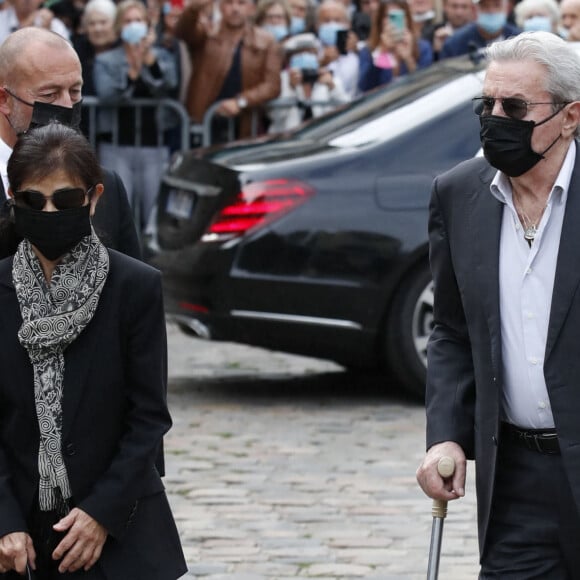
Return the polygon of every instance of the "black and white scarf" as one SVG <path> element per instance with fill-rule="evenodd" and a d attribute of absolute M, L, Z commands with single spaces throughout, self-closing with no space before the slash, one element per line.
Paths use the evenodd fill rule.
<path fill-rule="evenodd" d="M 40 479 L 39 488 L 39 508 L 44 511 L 62 508 L 62 499 L 67 500 L 72 494 L 61 447 L 63 380 L 65 367 L 64 351 L 80 334 L 90 322 L 96 310 L 109 270 L 109 254 L 93 230 L 91 235 L 85 237 L 62 259 L 53 272 L 50 284 L 47 284 L 41 265 L 27 239 L 21 242 L 14 256 L 12 274 L 23 322 L 18 334 L 19 341 L 27 351 L 33 367 L 35 403 L 40 433 L 40 441 L 38 463 Z"/>

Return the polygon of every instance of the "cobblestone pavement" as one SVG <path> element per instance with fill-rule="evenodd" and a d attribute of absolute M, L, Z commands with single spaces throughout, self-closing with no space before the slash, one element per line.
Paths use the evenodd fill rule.
<path fill-rule="evenodd" d="M 175 425 L 166 438 L 167 462 L 166 484 L 190 569 L 184 580 L 284 580 L 289 578 L 410 580 L 426 577 L 431 521 L 430 502 L 417 487 L 414 474 L 424 449 L 424 413 L 421 404 L 389 390 L 388 379 L 353 375 L 331 363 L 230 344 L 209 343 L 185 336 L 168 324 L 170 363 L 169 401 Z M 472 465 L 469 466 L 467 498 L 451 503 L 445 527 L 440 573 L 441 580 L 467 580 L 477 578 L 475 506 Z"/>

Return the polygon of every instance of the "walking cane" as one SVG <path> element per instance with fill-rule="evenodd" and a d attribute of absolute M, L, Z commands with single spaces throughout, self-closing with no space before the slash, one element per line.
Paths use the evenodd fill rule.
<path fill-rule="evenodd" d="M 428 565 L 427 580 L 437 580 L 438 575 L 444 520 L 447 514 L 447 501 L 443 500 L 433 500 L 432 511 L 433 518 L 429 558 Z M 439 475 L 444 478 L 451 477 L 455 470 L 455 465 L 454 460 L 450 457 L 445 456 L 440 459 L 438 463 L 437 468 Z"/>

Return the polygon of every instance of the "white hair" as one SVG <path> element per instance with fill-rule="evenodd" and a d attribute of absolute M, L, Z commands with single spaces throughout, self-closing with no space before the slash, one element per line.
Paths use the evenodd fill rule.
<path fill-rule="evenodd" d="M 91 12 L 95 12 L 102 13 L 113 21 L 116 17 L 117 7 L 115 3 L 111 0 L 89 0 L 84 9 L 83 18 L 86 19 Z"/>
<path fill-rule="evenodd" d="M 525 32 L 503 41 L 497 42 L 487 47 L 485 53 L 490 62 L 502 62 L 509 61 L 534 62 L 544 67 L 546 73 L 544 89 L 549 93 L 555 103 L 580 101 L 580 56 L 572 43 L 568 43 L 554 33 L 541 31 Z M 576 136 L 580 135 L 580 125 L 576 129 Z M 553 105 L 555 111 L 557 106 Z"/>
<path fill-rule="evenodd" d="M 560 17 L 560 11 L 558 3 L 554 0 L 522 0 L 514 6 L 514 12 L 517 26 L 523 29 L 524 22 L 528 17 L 529 14 L 537 10 L 541 10 L 547 12 L 551 20 L 552 26 L 556 26 L 558 24 Z"/>

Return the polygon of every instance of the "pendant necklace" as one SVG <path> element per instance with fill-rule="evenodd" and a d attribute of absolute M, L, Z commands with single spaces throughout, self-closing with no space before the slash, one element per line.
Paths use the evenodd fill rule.
<path fill-rule="evenodd" d="M 517 207 L 515 208 L 517 213 L 521 220 L 523 226 L 524 232 L 524 238 L 528 243 L 531 247 L 531 244 L 534 240 L 537 234 L 537 224 L 533 222 L 523 210 L 521 202 L 519 198 L 520 197 L 516 197 L 519 207 L 519 211 Z M 547 202 L 542 209 L 539 216 L 537 223 L 540 221 L 544 211 L 547 206 Z"/>

